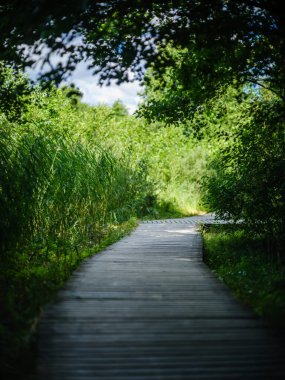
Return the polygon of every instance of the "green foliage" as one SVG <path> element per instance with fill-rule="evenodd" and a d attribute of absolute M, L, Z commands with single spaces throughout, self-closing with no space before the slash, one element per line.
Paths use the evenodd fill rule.
<path fill-rule="evenodd" d="M 63 240 L 78 245 L 83 238 L 91 243 L 97 240 L 97 230 L 109 223 L 125 221 L 141 209 L 144 197 L 148 191 L 144 168 L 137 167 L 135 173 L 123 158 L 119 160 L 99 147 L 94 141 L 89 145 L 86 140 L 76 138 L 76 134 L 69 129 L 78 118 L 69 102 L 62 93 L 55 90 L 48 94 L 42 93 L 38 90 L 32 94 L 22 125 L 12 125 L 2 117 L 0 130 L 1 178 L 1 215 L 1 230 L 2 252 L 7 252 L 8 245 L 34 241 L 45 242 Z"/>
<path fill-rule="evenodd" d="M 61 89 L 67 98 L 69 98 L 71 103 L 75 106 L 77 106 L 80 102 L 80 101 L 83 96 L 83 94 L 73 83 L 69 86 L 65 86 L 67 85 L 62 86 Z"/>
<path fill-rule="evenodd" d="M 161 123 L 151 124 L 128 115 L 126 108 L 118 101 L 111 107 L 103 105 L 92 107 L 82 104 L 76 89 L 64 87 L 58 90 L 52 86 L 44 92 L 40 86 L 32 87 L 21 74 L 17 73 L 14 85 L 23 80 L 28 90 L 23 98 L 18 98 L 17 108 L 6 108 L 0 119 L 0 239 L 0 283 L 2 292 L 0 296 L 1 309 L 0 330 L 2 356 L 1 371 L 13 372 L 13 361 L 18 354 L 26 361 L 26 347 L 41 308 L 64 282 L 80 261 L 128 231 L 134 224 L 133 217 L 170 217 L 191 214 L 201 208 L 199 195 L 201 174 L 205 172 L 206 152 L 202 143 L 198 144 L 184 134 L 182 129 L 175 126 L 166 127 Z M 9 80 L 11 69 L 5 69 Z"/>
<path fill-rule="evenodd" d="M 201 177 L 206 173 L 207 149 L 207 143 L 190 138 L 183 133 L 183 129 L 174 125 L 166 127 L 164 123 L 148 123 L 143 119 L 137 119 L 133 116 L 114 118 L 113 108 L 102 106 L 92 108 L 93 116 L 93 121 L 80 127 L 81 135 L 100 142 L 105 147 L 112 150 L 116 156 L 123 156 L 135 170 L 145 168 L 149 181 L 153 184 L 158 204 L 146 206 L 149 211 L 158 218 L 164 208 L 163 215 L 171 210 L 175 213 L 190 215 L 197 212 L 197 210 L 204 210 L 201 201 Z M 157 207 L 155 211 L 153 206 Z"/>
<path fill-rule="evenodd" d="M 0 374 L 4 379 L 26 378 L 34 364 L 36 356 L 35 332 L 39 316 L 44 305 L 51 300 L 55 294 L 78 266 L 81 261 L 101 250 L 120 239 L 137 226 L 137 221 L 133 218 L 128 221 L 117 225 L 111 225 L 103 231 L 100 243 L 92 245 L 92 247 L 76 250 L 68 246 L 68 242 L 65 242 L 66 250 L 64 254 L 58 254 L 58 245 L 52 244 L 47 247 L 42 247 L 41 251 L 19 251 L 10 258 L 9 265 L 1 265 L 0 272 L 1 291 L 0 296 L 1 311 L 0 318 L 0 338 L 1 342 L 0 349 L 1 356 L 0 361 Z"/>
<path fill-rule="evenodd" d="M 137 78 L 141 78 L 146 65 L 163 71 L 167 67 L 173 66 L 173 59 L 165 56 L 162 49 L 170 43 L 177 49 L 187 49 L 180 72 L 181 78 L 186 87 L 190 85 L 203 92 L 205 96 L 216 91 L 223 84 L 230 84 L 235 77 L 239 82 L 258 81 L 269 81 L 270 87 L 284 97 L 284 11 L 282 2 L 264 0 L 248 1 L 222 0 L 218 1 L 180 0 L 154 2 L 154 1 L 127 0 L 103 2 L 81 1 L 63 1 L 55 6 L 55 2 L 35 1 L 30 4 L 25 4 L 20 0 L 5 0 L 0 10 L 2 22 L 0 26 L 0 31 L 3 41 L 0 45 L 0 59 L 29 66 L 36 62 L 41 64 L 46 69 L 45 77 L 58 82 L 76 67 L 77 63 L 89 58 L 91 67 L 95 73 L 99 73 L 101 82 L 107 82 L 115 78 L 119 83 L 130 79 L 130 69 L 135 72 Z M 49 58 L 55 53 L 61 57 L 66 57 L 54 67 Z"/>
<path fill-rule="evenodd" d="M 114 229 L 134 216 L 166 217 L 192 213 L 205 208 L 201 201 L 201 193 L 206 190 L 205 198 L 208 207 L 224 218 L 242 219 L 255 237 L 263 235 L 279 254 L 284 240 L 284 77 L 284 14 L 277 2 L 220 1 L 216 2 L 184 1 L 141 2 L 124 0 L 98 3 L 69 1 L 58 4 L 39 2 L 27 5 L 17 0 L 6 0 L 0 10 L 3 21 L 0 28 L 3 43 L 0 47 L 0 58 L 10 63 L 29 66 L 35 61 L 41 61 L 45 79 L 53 79 L 58 82 L 80 62 L 87 57 L 91 58 L 94 71 L 99 73 L 101 83 L 115 79 L 119 82 L 129 80 L 130 68 L 141 78 L 144 71 L 144 61 L 150 68 L 140 114 L 148 120 L 129 117 L 124 106 L 118 101 L 111 107 L 104 106 L 90 107 L 80 103 L 80 92 L 73 87 L 44 91 L 39 87 L 32 87 L 26 77 L 1 63 L 0 72 L 1 117 L 0 122 L 0 237 L 1 283 L 6 295 L 2 308 L 4 325 L 10 332 L 3 341 L 12 342 L 13 329 L 28 330 L 41 305 L 40 296 L 45 300 L 58 287 L 89 249 L 105 241 Z M 237 265 L 239 274 L 257 265 L 268 267 L 262 262 L 243 259 Z M 282 101 L 269 96 L 258 87 L 249 87 L 249 83 L 258 83 L 276 93 Z M 64 59 L 54 68 L 50 63 L 50 57 L 54 51 Z M 20 316 L 21 311 L 33 303 L 37 298 L 35 309 Z M 5 338 L 5 328 L 0 331 Z"/>
<path fill-rule="evenodd" d="M 235 81 L 232 86 L 215 90 L 207 101 L 201 104 L 195 93 L 205 89 L 197 90 L 194 84 L 188 88 L 181 78 L 185 55 L 189 51 L 168 47 L 165 52 L 173 58 L 174 63 L 172 67 L 167 69 L 161 77 L 161 73 L 149 72 L 145 82 L 144 101 L 140 107 L 139 114 L 147 117 L 148 120 L 164 120 L 168 123 L 173 123 L 183 130 L 186 136 L 196 136 L 195 145 L 195 150 L 199 147 L 203 147 L 204 162 L 208 165 L 199 173 L 204 176 L 202 183 L 198 180 L 200 190 L 195 189 L 194 194 L 202 194 L 203 203 L 206 208 L 216 212 L 223 219 L 244 220 L 251 232 L 266 237 L 271 251 L 280 254 L 284 253 L 285 231 L 284 227 L 285 203 L 285 169 L 284 165 L 285 149 L 284 120 L 284 102 L 276 96 L 260 87 L 250 85 L 239 87 Z M 179 188 L 179 180 L 182 176 L 178 174 L 174 184 L 175 189 Z M 166 198 L 171 199 L 169 192 Z M 196 165 L 198 156 L 194 158 Z"/>
<path fill-rule="evenodd" d="M 143 102 L 140 103 L 138 115 L 144 117 L 149 121 L 157 120 L 168 124 L 177 123 L 183 127 L 183 124 L 193 117 L 197 106 L 200 103 L 197 99 L 200 93 L 200 88 L 193 87 L 187 90 L 181 81 L 180 72 L 184 63 L 184 55 L 188 53 L 188 49 L 180 50 L 173 49 L 170 45 L 164 50 L 164 54 L 173 60 L 173 64 L 162 72 L 157 72 L 154 70 L 149 69 L 144 78 L 144 90 L 142 94 Z"/>
<path fill-rule="evenodd" d="M 73 245 L 81 244 L 83 239 L 91 244 L 100 240 L 100 229 L 109 223 L 125 221 L 136 212 L 136 208 L 139 204 L 140 192 L 143 188 L 143 176 L 141 176 L 142 183 L 138 183 L 138 174 L 134 174 L 131 170 L 98 147 L 85 145 L 81 142 L 72 140 L 67 134 L 63 136 L 59 133 L 48 135 L 47 130 L 43 132 L 34 128 L 20 134 L 14 131 L 0 142 L 4 145 L 1 151 L 8 147 L 9 151 L 2 156 L 0 173 L 4 173 L 2 179 L 1 204 L 3 208 L 1 223 L 1 233 L 3 248 L 7 254 L 8 243 L 38 241 L 40 245 L 48 245 L 49 241 L 68 241 Z"/>
<path fill-rule="evenodd" d="M 205 184 L 207 188 L 205 199 L 209 206 L 213 209 L 223 218 L 244 221 L 252 232 L 262 234 L 277 244 L 275 248 L 281 253 L 285 233 L 284 228 L 285 200 L 285 160 L 284 113 L 283 104 L 275 98 L 269 97 L 252 96 L 242 103 L 235 101 L 236 109 L 228 112 L 224 117 L 233 124 L 224 131 L 224 136 L 220 136 L 218 147 L 214 152 L 210 166 L 213 175 L 205 179 Z"/>
<path fill-rule="evenodd" d="M 119 157 L 101 146 L 97 139 L 91 140 L 77 129 L 83 124 L 94 120 L 93 109 L 80 104 L 75 105 L 64 89 L 44 91 L 39 87 L 35 87 L 26 94 L 23 104 L 19 101 L 19 118 L 9 117 L 17 113 L 18 108 L 9 110 L 0 116 L 0 286 L 1 314 L 0 318 L 1 362 L 1 372 L 11 372 L 16 356 L 26 344 L 32 328 L 43 305 L 63 283 L 83 258 L 93 253 L 121 236 L 134 226 L 134 218 L 144 215 L 146 211 L 145 200 L 152 197 L 152 185 L 148 182 L 146 166 L 138 165 L 134 168 L 123 156 Z M 114 112 L 112 108 L 107 112 Z"/>
<path fill-rule="evenodd" d="M 204 257 L 206 262 L 217 274 L 234 292 L 237 297 L 252 308 L 259 315 L 266 318 L 272 323 L 284 326 L 285 306 L 284 279 L 285 281 L 285 266 L 283 261 L 270 258 L 267 253 L 266 248 L 267 242 L 263 239 L 253 235 L 241 227 L 235 228 L 228 226 L 220 226 L 216 227 L 211 227 L 210 231 L 203 233 L 204 246 L 205 252 Z"/>
<path fill-rule="evenodd" d="M 27 107 L 29 101 L 29 97 L 32 91 L 30 83 L 27 77 L 17 70 L 7 66 L 0 60 L 0 111 L 6 116 L 8 120 L 13 121 L 19 121 L 24 113 Z"/>
<path fill-rule="evenodd" d="M 114 117 L 121 118 L 125 116 L 128 116 L 128 111 L 124 104 L 119 100 L 118 100 L 114 102 L 112 106 L 112 116 Z"/>

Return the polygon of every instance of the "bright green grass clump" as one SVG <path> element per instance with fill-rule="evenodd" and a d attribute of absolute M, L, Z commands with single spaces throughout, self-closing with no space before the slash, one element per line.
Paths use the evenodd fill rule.
<path fill-rule="evenodd" d="M 6 378 L 14 373 L 16 377 L 24 370 L 19 364 L 21 359 L 26 366 L 31 335 L 42 307 L 62 285 L 82 260 L 127 233 L 135 225 L 134 218 L 143 212 L 145 200 L 150 188 L 143 172 L 134 171 L 126 160 L 117 158 L 97 144 L 78 139 L 68 131 L 51 127 L 43 128 L 42 124 L 35 125 L 31 123 L 19 125 L 8 122 L 3 115 L 0 121 L 0 287 L 0 304 L 1 308 L 0 323 L 0 373 Z"/>
<path fill-rule="evenodd" d="M 1 211 L 1 218 L 0 225 L 2 258 L 10 254 L 11 249 L 17 250 L 20 243 L 22 248 L 27 246 L 33 255 L 44 248 L 53 250 L 52 244 L 56 244 L 57 250 L 61 250 L 61 243 L 65 251 L 71 248 L 92 245 L 99 242 L 110 224 L 124 221 L 133 216 L 143 203 L 146 185 L 142 175 L 138 181 L 138 173 L 134 173 L 130 167 L 96 145 L 89 145 L 59 132 L 34 129 L 19 133 L 17 129 L 7 126 L 0 126 L 0 135 Z M 70 247 L 65 246 L 68 240 Z"/>
<path fill-rule="evenodd" d="M 204 231 L 203 235 L 204 243 L 204 258 L 209 267 L 214 270 L 221 279 L 234 291 L 235 295 L 254 310 L 259 315 L 270 321 L 273 324 L 285 327 L 284 319 L 285 315 L 285 263 L 281 259 L 268 255 L 266 247 L 266 242 L 261 238 L 254 236 L 250 236 L 241 228 L 235 228 L 228 226 L 221 226 L 217 227 L 211 227 L 209 231 Z"/>

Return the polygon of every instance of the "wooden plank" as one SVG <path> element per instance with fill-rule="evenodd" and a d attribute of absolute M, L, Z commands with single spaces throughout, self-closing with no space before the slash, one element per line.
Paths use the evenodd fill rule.
<path fill-rule="evenodd" d="M 129 380 L 156 379 L 160 380 L 199 379 L 219 380 L 242 379 L 285 379 L 284 345 L 265 324 L 238 302 L 223 283 L 219 282 L 202 260 L 202 240 L 196 228 L 197 223 L 203 220 L 209 223 L 215 222 L 213 216 L 206 216 L 164 221 L 153 221 L 141 224 L 136 231 L 97 255 L 85 261 L 59 293 L 54 302 L 46 309 L 39 327 L 39 356 L 37 369 L 32 378 L 40 380 L 79 380 L 96 379 Z"/>

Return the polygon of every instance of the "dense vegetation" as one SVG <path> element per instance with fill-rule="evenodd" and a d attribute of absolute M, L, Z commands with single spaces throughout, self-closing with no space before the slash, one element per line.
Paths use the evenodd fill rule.
<path fill-rule="evenodd" d="M 99 141 L 102 146 L 111 150 L 118 157 L 122 157 L 132 164 L 134 168 L 145 172 L 153 187 L 153 194 L 146 199 L 147 215 L 159 218 L 165 215 L 190 215 L 204 210 L 201 198 L 201 178 L 206 172 L 207 143 L 185 135 L 183 128 L 175 125 L 167 126 L 163 123 L 149 123 L 144 120 L 127 115 L 119 116 L 115 113 L 122 114 L 122 105 L 116 102 L 112 108 L 103 105 L 92 108 L 84 107 L 79 110 L 79 114 L 82 121 L 78 128 L 78 132 L 88 137 L 89 141 Z"/>
<path fill-rule="evenodd" d="M 5 81 L 2 82 L 2 90 L 10 93 L 16 88 L 21 88 L 17 110 L 12 106 L 3 109 L 0 122 L 0 210 L 1 214 L 0 229 L 1 242 L 0 251 L 1 319 L 0 323 L 1 355 L 1 370 L 9 372 L 9 357 L 15 360 L 15 355 L 23 349 L 29 340 L 30 332 L 44 303 L 48 301 L 55 290 L 67 279 L 71 272 L 83 258 L 119 237 L 136 223 L 131 219 L 143 212 L 145 199 L 152 191 L 143 168 L 131 166 L 123 157 L 118 158 L 111 152 L 101 147 L 99 141 L 87 142 L 86 136 L 77 134 L 74 127 L 78 125 L 79 116 L 73 104 L 63 91 L 52 89 L 48 92 L 30 86 L 27 79 L 20 74 L 6 69 Z"/>
<path fill-rule="evenodd" d="M 277 308 L 280 319 L 285 311 L 281 294 L 284 275 L 285 209 L 285 98 L 284 93 L 285 22 L 281 2 L 271 0 L 215 1 L 186 0 L 150 2 L 124 0 L 105 2 L 81 1 L 58 2 L 44 0 L 27 5 L 18 0 L 5 0 L 0 8 L 2 41 L 0 45 L 0 213 L 0 259 L 1 305 L 0 338 L 3 343 L 1 370 L 12 372 L 9 364 L 26 344 L 42 307 L 82 259 L 125 233 L 134 226 L 136 218 L 153 218 L 187 215 L 208 210 L 214 211 L 222 218 L 241 223 L 246 227 L 233 231 L 221 228 L 205 236 L 208 252 L 208 261 L 229 284 L 262 315 L 269 315 L 268 308 Z M 80 91 L 73 87 L 57 89 L 50 83 L 33 87 L 21 71 L 9 68 L 18 65 L 31 66 L 33 62 L 42 63 L 44 81 L 52 79 L 58 82 L 75 68 L 75 64 L 87 58 L 94 71 L 99 73 L 101 83 L 116 79 L 119 83 L 129 79 L 130 70 L 134 71 L 137 78 L 145 78 L 143 100 L 136 116 L 129 116 L 124 106 L 118 101 L 111 107 L 103 105 L 92 107 L 80 103 Z M 58 53 L 64 59 L 53 66 L 53 52 Z M 270 284 L 261 291 L 256 280 Z M 256 273 L 256 267 L 260 268 L 260 278 Z"/>
<path fill-rule="evenodd" d="M 285 294 L 284 289 L 285 269 L 284 262 L 280 259 L 273 258 L 268 254 L 266 240 L 256 234 L 255 235 L 249 234 L 245 226 L 213 226 L 208 230 L 203 230 L 204 246 L 204 260 L 216 273 L 219 278 L 224 281 L 233 291 L 236 296 L 248 307 L 254 310 L 256 314 L 263 318 L 274 327 L 278 327 L 280 332 L 280 327 L 284 333 L 285 325 L 284 317 L 285 313 Z"/>
<path fill-rule="evenodd" d="M 171 44 L 176 48 L 185 49 L 183 61 L 179 75 L 184 85 L 190 89 L 195 100 L 209 98 L 224 84 L 231 84 L 234 79 L 240 83 L 253 82 L 268 86 L 284 98 L 285 74 L 284 66 L 285 16 L 283 2 L 276 0 L 168 0 L 152 1 L 130 0 L 112 0 L 105 2 L 90 0 L 79 1 L 75 0 L 65 1 L 47 0 L 35 1 L 25 4 L 20 0 L 3 0 L 0 10 L 0 16 L 3 21 L 0 25 L 1 40 L 0 45 L 0 59 L 14 64 L 19 63 L 29 66 L 36 62 L 46 79 L 59 80 L 75 69 L 77 63 L 87 58 L 93 71 L 98 73 L 102 82 L 107 82 L 114 78 L 120 82 L 130 79 L 130 70 L 138 78 L 142 78 L 146 67 L 154 66 L 158 74 L 167 67 L 175 66 L 176 62 L 171 55 L 165 54 L 165 48 Z M 53 60 L 53 53 L 64 59 Z"/>
<path fill-rule="evenodd" d="M 144 120 L 129 116 L 124 106 L 116 101 L 112 107 L 101 105 L 93 107 L 81 103 L 80 94 L 74 87 L 68 88 L 43 90 L 40 86 L 32 87 L 27 78 L 19 72 L 2 66 L 2 82 L 0 90 L 8 98 L 17 93 L 15 103 L 2 104 L 0 125 L 0 174 L 1 178 L 0 205 L 1 218 L 0 225 L 1 244 L 0 249 L 1 315 L 0 328 L 2 361 L 0 366 L 4 372 L 13 372 L 13 361 L 20 352 L 27 353 L 26 346 L 31 343 L 32 335 L 40 310 L 83 259 L 121 236 L 136 225 L 136 218 L 190 215 L 202 209 L 200 188 L 202 175 L 206 172 L 206 151 L 203 142 L 196 142 L 185 135 L 182 129 L 176 126 L 165 127 L 163 123 L 148 123 Z M 22 354 L 22 360 L 26 363 L 26 357 Z"/>
<path fill-rule="evenodd" d="M 226 137 L 221 138 L 222 143 L 218 151 L 213 154 L 210 165 L 215 174 L 205 179 L 206 199 L 211 208 L 216 210 L 219 215 L 226 219 L 231 219 L 235 221 L 242 220 L 246 223 L 249 232 L 266 237 L 271 247 L 271 251 L 279 255 L 283 254 L 285 233 L 285 205 L 284 201 L 285 193 L 285 162 L 284 111 L 282 103 L 275 97 L 259 96 L 253 95 L 241 103 L 235 102 L 235 110 L 232 116 L 236 117 Z"/>
<path fill-rule="evenodd" d="M 186 87 L 181 78 L 181 66 L 185 52 L 169 48 L 168 53 L 174 57 L 175 64 L 164 71 L 160 78 L 150 70 L 145 79 L 146 84 L 143 102 L 138 113 L 148 120 L 164 121 L 169 125 L 175 125 L 184 130 L 185 135 L 196 136 L 196 140 L 203 142 L 207 154 L 205 171 L 200 189 L 205 209 L 215 211 L 216 215 L 230 222 L 237 222 L 236 226 L 203 229 L 206 262 L 233 290 L 237 296 L 257 313 L 275 325 L 284 327 L 285 304 L 284 283 L 285 276 L 284 269 L 285 232 L 284 228 L 285 216 L 285 143 L 284 122 L 285 110 L 283 100 L 267 88 L 250 84 L 239 85 L 235 80 L 230 86 L 221 87 L 215 95 L 198 106 L 192 86 Z"/>
<path fill-rule="evenodd" d="M 111 107 L 103 105 L 92 107 L 80 102 L 80 93 L 74 88 L 51 89 L 43 90 L 40 86 L 32 87 L 24 75 L 2 66 L 2 90 L 7 95 L 17 92 L 17 107 L 12 102 L 2 107 L 0 135 L 1 172 L 1 280 L 2 296 L 1 339 L 5 346 L 3 358 L 13 357 L 25 346 L 42 306 L 62 284 L 82 259 L 118 238 L 135 225 L 135 218 L 155 218 L 188 215 L 212 209 L 221 217 L 245 223 L 252 239 L 260 239 L 266 242 L 262 250 L 282 258 L 284 246 L 284 127 L 282 102 L 273 93 L 250 86 L 231 86 L 221 89 L 216 96 L 190 113 L 172 113 L 173 119 L 168 118 L 171 101 L 167 94 L 177 95 L 171 87 L 160 90 L 161 85 L 150 73 L 146 81 L 144 98 L 138 113 L 139 117 L 129 116 L 124 106 L 118 101 Z M 230 280 L 225 275 L 225 280 L 241 290 L 240 276 Z M 219 272 L 221 276 L 228 272 L 226 258 Z M 167 72 L 163 80 L 171 84 L 172 76 Z M 207 260 L 215 268 L 217 258 Z M 276 277 L 279 284 L 283 275 L 281 271 Z M 266 315 L 265 307 L 259 306 L 261 314 Z M 248 235 L 241 235 L 241 241 L 248 241 Z M 256 265 L 265 266 L 261 258 Z M 181 104 L 181 111 L 189 105 Z M 272 305 L 275 298 L 268 296 Z M 212 237 L 205 235 L 206 241 Z"/>
<path fill-rule="evenodd" d="M 183 129 L 186 135 L 195 136 L 199 140 L 207 143 L 207 161 L 206 174 L 203 179 L 203 194 L 204 206 L 215 211 L 222 218 L 235 221 L 242 220 L 246 223 L 250 232 L 259 234 L 266 238 L 274 253 L 281 254 L 284 250 L 284 244 L 285 232 L 284 227 L 285 215 L 284 211 L 285 187 L 285 140 L 284 129 L 285 107 L 283 100 L 273 92 L 268 89 L 247 83 L 241 86 L 235 81 L 229 86 L 221 87 L 214 96 L 198 105 L 192 88 L 187 88 L 181 78 L 181 64 L 184 58 L 185 52 L 170 47 L 167 54 L 172 56 L 176 63 L 170 68 L 166 68 L 159 80 L 153 70 L 149 72 L 145 79 L 144 100 L 139 110 L 139 114 L 149 120 L 165 121 L 168 125 L 176 125 Z"/>

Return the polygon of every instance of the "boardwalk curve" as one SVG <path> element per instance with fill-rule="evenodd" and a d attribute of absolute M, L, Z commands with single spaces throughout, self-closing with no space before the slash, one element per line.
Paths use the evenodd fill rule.
<path fill-rule="evenodd" d="M 213 222 L 212 216 L 144 222 L 130 235 L 91 258 L 85 261 L 59 293 L 54 303 L 47 308 L 39 327 L 39 351 L 38 366 L 34 377 L 39 380 L 139 380 L 222 379 L 285 379 L 284 351 L 275 337 L 253 314 L 236 301 L 225 285 L 219 281 L 202 261 L 202 240 L 196 226 L 200 222 Z"/>

